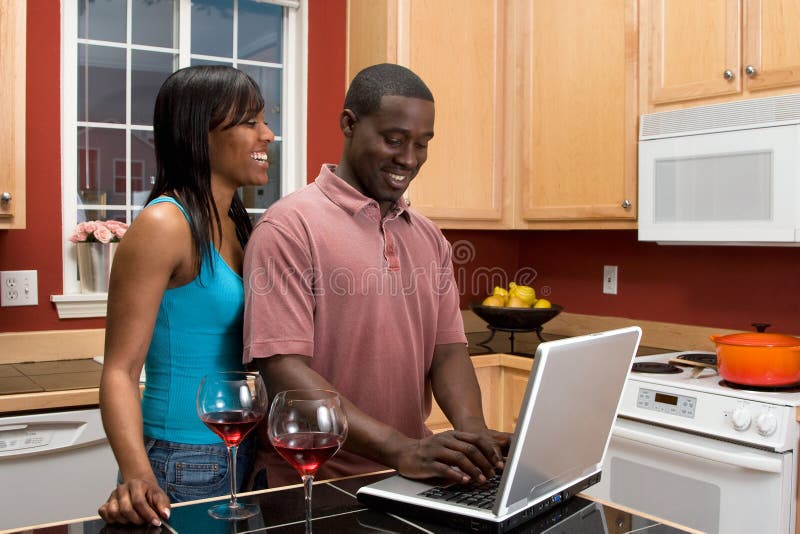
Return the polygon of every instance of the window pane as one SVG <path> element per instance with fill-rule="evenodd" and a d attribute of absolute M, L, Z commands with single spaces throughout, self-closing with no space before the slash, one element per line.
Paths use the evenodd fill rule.
<path fill-rule="evenodd" d="M 125 123 L 125 100 L 126 96 L 125 63 L 125 49 L 102 46 L 78 44 L 78 121 Z"/>
<path fill-rule="evenodd" d="M 252 209 L 265 209 L 281 197 L 280 179 L 281 173 L 281 142 L 277 141 L 270 144 L 268 155 L 269 155 L 268 181 L 266 185 L 262 186 L 248 186 L 240 189 L 240 194 L 245 208 Z"/>
<path fill-rule="evenodd" d="M 240 0 L 239 4 L 238 51 L 238 58 L 265 62 L 282 63 L 283 7 L 276 5 L 266 4 L 251 0 Z"/>
<path fill-rule="evenodd" d="M 191 10 L 191 53 L 196 54 L 229 57 L 233 57 L 233 4 L 231 0 L 193 0 Z"/>
<path fill-rule="evenodd" d="M 131 138 L 131 166 L 130 170 L 131 184 L 131 204 L 135 206 L 142 206 L 146 200 L 154 184 L 157 171 L 154 144 L 153 132 L 149 131 L 133 130 Z"/>
<path fill-rule="evenodd" d="M 190 63 L 192 66 L 199 65 L 216 65 L 233 66 L 233 61 L 211 60 L 199 59 L 195 58 L 191 58 Z"/>
<path fill-rule="evenodd" d="M 261 67 L 249 65 L 240 65 L 239 68 L 253 78 L 259 86 L 265 102 L 264 116 L 274 134 L 277 136 L 282 136 L 282 117 L 281 113 L 282 85 L 282 70 L 275 68 Z"/>
<path fill-rule="evenodd" d="M 152 125 L 154 106 L 157 93 L 164 81 L 177 67 L 177 55 L 164 53 L 133 50 L 132 54 L 131 119 L 132 124 Z"/>
<path fill-rule="evenodd" d="M 126 43 L 126 0 L 105 0 L 101 1 L 91 0 L 79 0 L 78 11 L 78 38 L 84 38 Z"/>
<path fill-rule="evenodd" d="M 136 44 L 167 47 L 176 47 L 178 40 L 175 24 L 175 18 L 176 8 L 174 0 L 132 0 L 132 42 Z"/>
<path fill-rule="evenodd" d="M 98 128 L 77 127 L 77 159 L 78 163 L 77 176 L 77 191 L 79 206 L 88 204 L 101 206 L 110 205 L 125 205 L 125 188 L 119 193 L 119 184 L 117 180 L 120 174 L 119 161 L 125 162 L 125 130 Z M 122 173 L 124 178 L 124 165 Z"/>

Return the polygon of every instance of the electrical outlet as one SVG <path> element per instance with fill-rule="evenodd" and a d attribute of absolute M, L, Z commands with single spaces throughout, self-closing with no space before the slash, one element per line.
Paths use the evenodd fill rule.
<path fill-rule="evenodd" d="M 603 269 L 603 294 L 617 294 L 617 284 L 618 266 L 613 266 L 605 265 Z"/>
<path fill-rule="evenodd" d="M 22 271 L 0 271 L 0 306 L 6 307 L 17 306 L 33 306 L 38 305 L 38 283 L 36 270 L 26 270 Z"/>

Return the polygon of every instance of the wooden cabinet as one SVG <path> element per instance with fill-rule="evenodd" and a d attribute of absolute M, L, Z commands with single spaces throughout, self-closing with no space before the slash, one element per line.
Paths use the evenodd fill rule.
<path fill-rule="evenodd" d="M 640 97 L 642 113 L 744 98 L 752 98 L 797 91 L 800 85 L 800 3 L 796 0 L 707 0 L 703 2 L 692 0 L 641 0 L 640 43 L 642 91 Z"/>
<path fill-rule="evenodd" d="M 493 0 L 348 0 L 348 81 L 364 66 L 385 61 L 406 65 L 425 79 L 436 99 L 436 136 L 430 147 L 428 161 L 409 189 L 412 206 L 444 228 L 504 229 L 521 228 L 633 228 L 636 215 L 636 67 L 637 63 L 636 0 Z"/>
<path fill-rule="evenodd" d="M 26 223 L 25 214 L 25 108 L 26 29 L 26 3 L 15 0 L 0 0 L 0 125 L 0 204 L 0 229 L 24 228 Z"/>
<path fill-rule="evenodd" d="M 481 391 L 484 417 L 489 428 L 510 432 L 514 430 L 533 360 L 526 358 L 501 354 L 491 354 L 471 357 Z M 453 428 L 438 405 L 434 400 L 431 413 L 425 425 L 436 433 Z"/>
<path fill-rule="evenodd" d="M 634 228 L 637 213 L 636 200 L 637 92 L 636 85 L 638 46 L 636 0 L 559 0 L 518 0 L 513 3 L 510 26 L 513 54 L 514 91 L 511 103 L 510 129 L 514 133 L 513 146 L 514 180 L 517 185 L 516 228 Z"/>
<path fill-rule="evenodd" d="M 427 161 L 410 187 L 409 194 L 412 206 L 445 228 L 509 228 L 511 223 L 509 184 L 505 179 L 508 154 L 505 138 L 504 104 L 506 87 L 504 66 L 506 3 L 502 0 L 349 0 L 347 7 L 348 83 L 363 67 L 382 62 L 400 63 L 416 72 L 430 88 L 436 101 L 435 139 L 430 144 Z"/>

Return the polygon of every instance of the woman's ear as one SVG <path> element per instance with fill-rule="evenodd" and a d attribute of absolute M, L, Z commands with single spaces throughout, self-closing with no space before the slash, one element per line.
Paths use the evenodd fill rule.
<path fill-rule="evenodd" d="M 358 119 L 354 112 L 349 109 L 344 109 L 340 116 L 340 128 L 346 138 L 352 136 L 354 127 Z"/>

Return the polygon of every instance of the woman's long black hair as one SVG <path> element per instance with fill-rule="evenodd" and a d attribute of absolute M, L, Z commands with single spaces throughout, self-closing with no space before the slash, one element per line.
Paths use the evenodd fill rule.
<path fill-rule="evenodd" d="M 163 84 L 156 99 L 153 122 L 157 168 L 156 180 L 147 202 L 163 195 L 175 197 L 188 212 L 192 239 L 196 255 L 196 272 L 199 273 L 203 258 L 211 254 L 211 222 L 215 221 L 220 242 L 222 238 L 222 224 L 211 192 L 211 172 L 209 152 L 209 132 L 220 126 L 227 129 L 250 120 L 264 108 L 264 101 L 258 86 L 247 74 L 231 67 L 214 65 L 188 67 L 174 72 Z M 252 224 L 238 194 L 234 195 L 227 215 L 233 220 L 240 243 L 244 247 L 252 230 Z"/>

